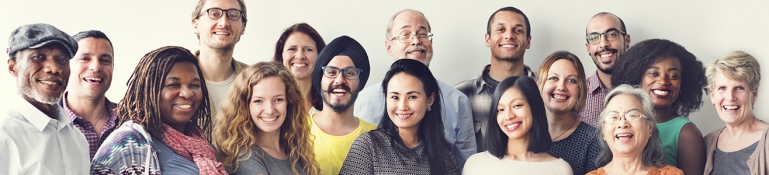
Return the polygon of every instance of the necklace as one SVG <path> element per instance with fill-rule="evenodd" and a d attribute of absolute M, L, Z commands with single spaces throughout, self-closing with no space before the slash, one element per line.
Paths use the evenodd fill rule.
<path fill-rule="evenodd" d="M 94 128 L 96 128 L 96 126 L 99 122 L 105 115 L 109 115 L 110 114 L 106 111 L 106 107 L 104 112 L 103 110 L 103 112 L 102 115 L 98 118 L 96 122 L 93 123 Z"/>
<path fill-rule="evenodd" d="M 574 119 L 573 123 L 571 125 L 568 129 L 564 131 L 556 137 L 551 140 L 554 141 L 561 137 L 564 134 L 568 131 L 572 129 L 571 128 L 575 126 L 577 119 Z"/>

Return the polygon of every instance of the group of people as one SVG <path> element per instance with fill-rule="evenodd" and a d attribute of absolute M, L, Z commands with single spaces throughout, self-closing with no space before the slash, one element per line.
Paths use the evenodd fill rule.
<path fill-rule="evenodd" d="M 387 53 L 394 59 L 382 81 L 366 88 L 371 70 L 368 55 L 363 46 L 350 36 L 340 36 L 326 43 L 317 31 L 305 22 L 291 25 L 279 36 L 272 61 L 247 64 L 233 58 L 234 47 L 247 25 L 246 5 L 243 0 L 199 0 L 190 18 L 201 46 L 195 53 L 182 47 L 168 46 L 155 49 L 141 58 L 126 84 L 129 89 L 117 104 L 104 97 L 112 82 L 114 63 L 112 41 L 102 32 L 95 30 L 83 31 L 71 36 L 51 25 L 39 23 L 21 26 L 10 35 L 8 53 L 9 73 L 16 79 L 18 96 L 8 98 L 12 103 L 0 113 L 0 174 L 395 174 L 768 174 L 769 126 L 753 114 L 760 78 L 760 67 L 755 57 L 737 50 L 705 66 L 681 45 L 664 39 L 650 39 L 631 45 L 631 38 L 622 20 L 614 14 L 602 12 L 591 17 L 586 27 L 585 46 L 598 70 L 588 78 L 579 57 L 566 51 L 557 51 L 546 57 L 536 73 L 523 63 L 525 51 L 530 47 L 531 30 L 528 18 L 518 7 L 504 7 L 492 13 L 488 20 L 485 41 L 491 52 L 490 62 L 477 76 L 453 86 L 437 80 L 429 68 L 433 53 L 431 27 L 423 12 L 407 9 L 395 13 L 388 23 L 384 40 Z M 726 127 L 703 136 L 687 116 L 702 106 L 704 91 Z"/>

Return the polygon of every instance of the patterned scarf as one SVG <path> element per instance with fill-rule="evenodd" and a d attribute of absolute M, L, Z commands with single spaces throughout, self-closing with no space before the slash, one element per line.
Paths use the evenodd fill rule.
<path fill-rule="evenodd" d="M 202 135 L 202 131 L 196 127 L 192 131 L 192 136 L 185 135 L 172 128 L 164 123 L 165 131 L 162 135 L 163 141 L 172 151 L 189 160 L 194 162 L 198 167 L 201 174 L 227 174 L 222 164 L 216 160 L 215 153 L 213 149 Z"/>

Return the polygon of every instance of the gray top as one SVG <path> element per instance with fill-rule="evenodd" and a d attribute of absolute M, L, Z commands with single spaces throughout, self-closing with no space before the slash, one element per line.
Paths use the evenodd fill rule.
<path fill-rule="evenodd" d="M 153 140 L 156 140 L 155 145 L 159 151 L 157 152 L 161 173 L 164 174 L 199 174 L 199 170 L 196 164 L 189 160 L 174 152 L 164 143 L 163 144 L 162 139 L 156 137 L 152 137 Z"/>
<path fill-rule="evenodd" d="M 713 169 L 710 175 L 718 175 L 725 174 L 736 175 L 741 174 L 748 175 L 750 174 L 750 170 L 746 162 L 748 158 L 755 150 L 757 146 L 758 142 L 756 142 L 751 145 L 747 147 L 742 149 L 734 152 L 724 152 L 716 147 L 713 157 Z"/>
<path fill-rule="evenodd" d="M 460 175 L 454 155 L 450 152 L 444 152 L 440 153 L 442 158 L 441 160 L 428 160 L 427 149 L 422 141 L 415 148 L 408 148 L 401 143 L 394 142 L 390 137 L 380 130 L 374 130 L 367 133 L 361 134 L 354 142 L 348 154 L 340 171 L 339 175 L 386 174 L 430 174 L 430 161 L 442 161 L 446 170 L 445 175 Z"/>
<path fill-rule="evenodd" d="M 249 156 L 247 160 L 239 162 L 237 169 L 231 174 L 236 175 L 242 174 L 245 175 L 263 174 L 276 175 L 289 175 L 293 174 L 291 167 L 291 162 L 287 159 L 283 160 L 277 159 L 271 156 L 258 146 L 252 146 L 250 155 L 243 155 L 245 156 Z M 296 169 L 301 175 L 308 174 L 304 171 L 303 167 L 297 164 Z"/>

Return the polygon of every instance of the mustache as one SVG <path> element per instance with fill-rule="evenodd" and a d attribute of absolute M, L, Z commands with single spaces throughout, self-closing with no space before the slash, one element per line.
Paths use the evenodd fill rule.
<path fill-rule="evenodd" d="M 415 51 L 420 50 L 425 51 L 427 50 L 426 46 L 422 45 L 413 45 L 415 46 L 410 46 L 406 49 L 406 53 Z"/>
<path fill-rule="evenodd" d="M 346 93 L 350 93 L 352 92 L 350 87 L 345 85 L 331 85 L 329 89 L 325 91 L 325 92 L 329 93 L 333 91 L 333 89 L 343 89 L 348 92 Z"/>
<path fill-rule="evenodd" d="M 598 56 L 601 52 L 610 52 L 617 53 L 618 51 L 617 49 L 609 48 L 605 48 L 602 50 L 596 51 L 594 54 L 594 56 Z"/>

